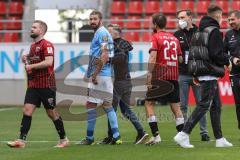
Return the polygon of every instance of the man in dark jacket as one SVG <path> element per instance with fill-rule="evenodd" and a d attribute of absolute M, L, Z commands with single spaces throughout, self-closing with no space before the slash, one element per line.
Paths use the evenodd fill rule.
<path fill-rule="evenodd" d="M 217 81 L 218 77 L 213 75 L 213 73 L 218 72 L 212 68 L 211 72 L 199 77 L 198 78 L 200 82 L 201 92 L 201 98 L 199 106 L 197 106 L 185 124 L 182 132 L 179 132 L 174 138 L 175 142 L 177 142 L 181 147 L 186 148 L 193 148 L 194 146 L 190 144 L 189 140 L 189 136 L 191 132 L 197 123 L 206 113 L 210 108 L 210 114 L 211 120 L 214 136 L 216 140 L 216 147 L 232 147 L 233 145 L 224 138 L 222 134 L 221 123 L 220 118 L 221 120 L 221 104 L 218 87 Z M 206 28 L 212 26 L 217 27 L 210 33 L 208 41 L 207 49 L 210 60 L 210 64 L 216 66 L 220 67 L 224 67 L 224 65 L 229 65 L 229 59 L 228 55 L 224 53 L 223 48 L 223 43 L 221 34 L 220 30 L 220 26 L 222 19 L 222 9 L 218 6 L 212 4 L 208 8 L 207 15 L 202 18 L 200 22 L 199 30 L 203 32 Z"/>
<path fill-rule="evenodd" d="M 187 121 L 188 111 L 189 91 L 191 85 L 193 91 L 195 100 L 197 105 L 199 105 L 200 97 L 200 86 L 197 85 L 193 83 L 193 79 L 189 72 L 188 71 L 188 62 L 189 50 L 191 43 L 192 38 L 195 33 L 198 29 L 197 26 L 192 23 L 192 14 L 191 10 L 181 10 L 177 12 L 177 14 L 179 29 L 174 34 L 174 35 L 179 41 L 181 46 L 183 61 L 183 63 L 179 63 L 179 81 L 180 95 L 181 109 L 184 116 L 184 120 Z M 200 130 L 201 140 L 204 141 L 209 141 L 210 137 L 208 136 L 207 125 L 207 119 L 206 114 L 199 120 Z"/>
<path fill-rule="evenodd" d="M 137 132 L 137 136 L 135 141 L 135 145 L 136 144 L 144 143 L 148 137 L 148 135 L 144 130 L 137 117 L 130 107 L 130 101 L 132 89 L 132 85 L 131 80 L 129 68 L 129 52 L 133 50 L 132 46 L 128 41 L 123 39 L 120 35 L 121 33 L 121 29 L 119 25 L 113 24 L 108 25 L 108 29 L 114 40 L 114 56 L 111 60 L 114 70 L 114 80 L 113 101 L 113 106 L 116 112 L 118 104 L 120 107 L 121 113 L 128 119 L 129 119 L 135 128 Z M 111 143 L 112 135 L 112 134 L 109 122 L 108 125 L 108 136 L 101 141 L 100 144 L 107 144 Z"/>
<path fill-rule="evenodd" d="M 240 56 L 240 11 L 236 10 L 234 10 L 230 12 L 228 18 L 229 24 L 231 28 L 226 34 L 224 41 L 224 49 L 225 53 L 229 53 L 233 57 L 232 59 L 234 60 L 230 73 L 229 77 L 231 81 L 231 84 L 235 102 L 236 108 L 236 112 L 238 123 L 238 127 L 240 130 L 240 68 L 239 64 L 237 65 L 235 65 L 236 61 L 239 60 Z"/>

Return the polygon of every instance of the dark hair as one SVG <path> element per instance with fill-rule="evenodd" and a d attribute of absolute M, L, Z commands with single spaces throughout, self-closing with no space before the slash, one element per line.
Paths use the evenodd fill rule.
<path fill-rule="evenodd" d="M 229 16 L 231 16 L 233 14 L 238 18 L 240 18 L 240 11 L 238 10 L 232 10 L 234 11 L 230 11 L 228 15 Z"/>
<path fill-rule="evenodd" d="M 44 33 L 46 33 L 48 29 L 47 25 L 44 21 L 40 20 L 36 20 L 32 23 L 36 23 L 40 24 L 40 25 L 43 29 Z"/>
<path fill-rule="evenodd" d="M 176 16 L 177 16 L 182 12 L 186 12 L 187 17 L 188 16 L 192 16 L 192 11 L 189 9 L 185 9 L 177 11 Z"/>
<path fill-rule="evenodd" d="M 213 4 L 211 4 L 208 6 L 207 13 L 208 15 L 213 16 L 214 16 L 214 15 L 217 11 L 221 11 L 222 13 L 222 8 L 217 5 Z"/>
<path fill-rule="evenodd" d="M 102 19 L 102 13 L 99 11 L 95 10 L 91 12 L 90 15 L 98 15 L 99 19 Z"/>
<path fill-rule="evenodd" d="M 152 15 L 152 22 L 155 26 L 156 25 L 161 29 L 165 28 L 167 23 L 167 21 L 166 16 L 160 13 L 156 13 Z"/>
<path fill-rule="evenodd" d="M 122 32 L 121 27 L 117 24 L 110 24 L 106 27 L 112 27 L 112 28 L 120 33 Z"/>

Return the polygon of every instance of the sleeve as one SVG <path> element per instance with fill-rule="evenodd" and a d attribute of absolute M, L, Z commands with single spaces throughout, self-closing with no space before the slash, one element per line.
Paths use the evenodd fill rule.
<path fill-rule="evenodd" d="M 107 45 L 109 41 L 109 38 L 112 38 L 108 36 L 110 35 L 107 34 L 107 32 L 100 32 L 98 36 L 98 41 L 101 46 Z"/>
<path fill-rule="evenodd" d="M 44 54 L 45 58 L 47 56 L 54 56 L 54 48 L 52 43 L 48 42 L 47 41 L 44 45 Z"/>
<path fill-rule="evenodd" d="M 213 30 L 211 34 L 210 33 L 209 41 L 208 45 L 209 55 L 212 61 L 218 65 L 222 66 L 225 65 L 229 65 L 229 60 L 230 56 L 228 54 L 224 53 L 223 44 L 222 35 L 221 37 L 221 33 L 218 29 L 214 29 L 216 30 Z"/>
<path fill-rule="evenodd" d="M 149 53 L 152 51 L 158 51 L 158 47 L 157 38 L 153 35 L 151 39 L 151 48 L 149 49 Z"/>
<path fill-rule="evenodd" d="M 229 49 L 228 44 L 229 41 L 228 36 L 228 32 L 225 36 L 224 41 L 223 45 L 224 43 L 223 47 L 224 45 L 224 53 L 228 54 Z"/>
<path fill-rule="evenodd" d="M 182 55 L 182 52 L 179 40 L 177 38 L 177 55 L 180 56 Z"/>

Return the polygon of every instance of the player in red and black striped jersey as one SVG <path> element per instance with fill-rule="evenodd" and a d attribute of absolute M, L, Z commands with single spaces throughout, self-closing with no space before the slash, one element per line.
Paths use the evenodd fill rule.
<path fill-rule="evenodd" d="M 26 66 L 30 71 L 28 79 L 28 88 L 54 88 L 56 87 L 55 83 L 54 68 L 54 58 L 53 60 L 54 54 L 54 47 L 52 43 L 44 39 L 42 39 L 32 44 L 30 48 L 30 51 L 27 58 L 30 64 Z M 49 63 L 48 65 L 42 64 L 46 62 Z"/>
<path fill-rule="evenodd" d="M 184 123 L 184 119 L 182 113 L 180 109 L 179 86 L 178 81 L 178 62 L 182 61 L 180 45 L 178 39 L 174 37 L 171 33 L 168 33 L 164 30 L 167 22 L 166 17 L 162 14 L 153 14 L 152 18 L 154 29 L 154 33 L 152 36 L 151 47 L 149 51 L 148 74 L 147 80 L 148 90 L 146 94 L 145 106 L 147 114 L 148 122 L 152 132 L 153 137 L 145 144 L 152 145 L 160 142 L 161 140 L 160 136 L 158 132 L 157 119 L 154 113 L 153 109 L 153 105 L 155 101 L 160 99 L 166 101 L 170 102 L 171 109 L 175 117 L 176 121 L 176 127 L 178 132 L 182 130 Z"/>
<path fill-rule="evenodd" d="M 22 57 L 22 61 L 25 63 L 25 67 L 28 77 L 28 87 L 26 92 L 23 110 L 23 116 L 20 131 L 20 135 L 18 140 L 8 142 L 7 145 L 11 147 L 18 148 L 25 148 L 25 143 L 26 137 L 31 125 L 32 116 L 36 108 L 43 104 L 50 119 L 52 120 L 59 135 L 60 139 L 59 143 L 55 147 L 61 148 L 69 145 L 69 141 L 66 136 L 64 127 L 62 119 L 58 113 L 55 108 L 56 102 L 56 89 L 54 73 L 54 48 L 52 43 L 44 39 L 44 36 L 47 31 L 47 25 L 44 21 L 37 20 L 33 22 L 31 29 L 31 33 L 30 35 L 34 42 L 31 46 L 29 54 Z"/>

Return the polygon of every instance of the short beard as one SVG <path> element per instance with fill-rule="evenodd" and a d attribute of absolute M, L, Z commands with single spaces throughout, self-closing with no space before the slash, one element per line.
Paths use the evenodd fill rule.
<path fill-rule="evenodd" d="M 101 23 L 99 22 L 96 26 L 92 27 L 95 31 L 96 30 L 100 27 Z"/>
<path fill-rule="evenodd" d="M 30 37 L 34 39 L 38 37 L 40 35 L 36 34 L 31 34 Z"/>

